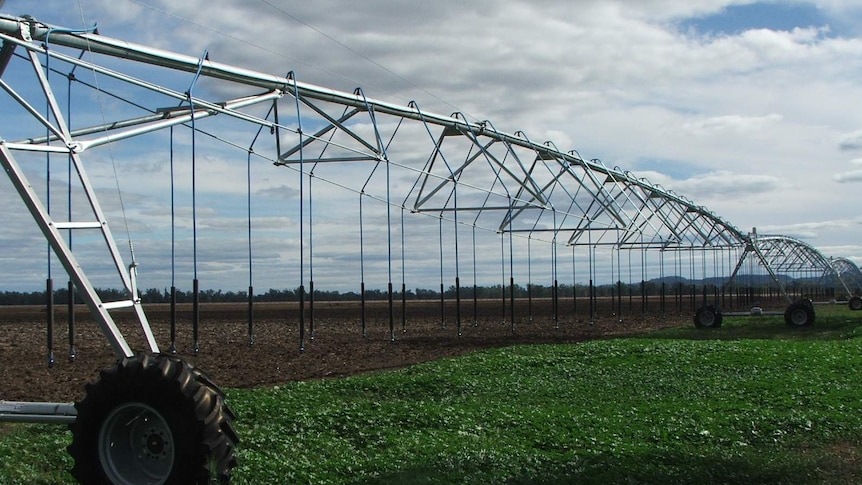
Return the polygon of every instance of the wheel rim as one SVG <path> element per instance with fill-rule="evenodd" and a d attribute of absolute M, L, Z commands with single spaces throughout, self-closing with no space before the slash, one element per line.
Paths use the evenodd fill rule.
<path fill-rule="evenodd" d="M 163 484 L 170 475 L 174 461 L 174 442 L 170 428 L 164 418 L 153 408 L 143 403 L 131 402 L 117 407 L 109 414 L 103 423 L 99 437 L 98 448 L 99 456 L 105 472 L 110 481 L 116 485 L 137 484 L 143 483 L 155 485 Z"/>
<path fill-rule="evenodd" d="M 699 320 L 700 324 L 704 327 L 711 327 L 715 324 L 716 316 L 714 312 L 707 310 L 705 310 L 700 312 L 699 316 Z"/>
<path fill-rule="evenodd" d="M 850 300 L 850 309 L 853 310 L 858 310 L 862 309 L 862 299 L 855 298 Z"/>
<path fill-rule="evenodd" d="M 795 309 L 791 314 L 791 320 L 794 325 L 800 326 L 804 326 L 808 321 L 808 316 L 807 312 L 803 309 Z"/>

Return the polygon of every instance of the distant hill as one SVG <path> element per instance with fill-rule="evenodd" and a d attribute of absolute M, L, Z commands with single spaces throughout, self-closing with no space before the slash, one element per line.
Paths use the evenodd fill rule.
<path fill-rule="evenodd" d="M 658 285 L 665 284 L 669 286 L 681 284 L 685 285 L 689 285 L 693 284 L 699 286 L 705 284 L 713 286 L 723 286 L 727 281 L 728 277 L 712 277 L 703 279 L 691 280 L 681 276 L 673 275 L 649 280 L 649 282 Z M 734 281 L 735 285 L 740 286 L 772 286 L 774 283 L 770 275 L 766 274 L 746 275 L 737 275 Z M 802 286 L 825 284 L 825 282 L 821 282 L 819 278 L 805 278 L 795 279 L 786 275 L 778 275 L 778 279 L 783 285 L 788 286 L 795 282 Z"/>

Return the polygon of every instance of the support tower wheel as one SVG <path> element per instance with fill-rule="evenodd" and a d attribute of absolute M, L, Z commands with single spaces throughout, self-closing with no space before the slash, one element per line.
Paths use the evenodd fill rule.
<path fill-rule="evenodd" d="M 713 305 L 703 305 L 697 309 L 694 315 L 694 323 L 697 328 L 719 328 L 722 323 L 722 312 Z"/>
<path fill-rule="evenodd" d="M 78 414 L 76 421 L 70 427 L 74 438 L 67 449 L 74 460 L 72 474 L 81 484 L 110 484 L 117 485 L 150 484 L 166 485 L 228 483 L 232 469 L 236 464 L 234 449 L 239 440 L 232 426 L 233 414 L 224 402 L 224 394 L 200 372 L 184 361 L 170 356 L 140 354 L 120 361 L 115 367 L 101 371 L 99 381 L 86 385 L 86 397 L 75 404 Z"/>
<path fill-rule="evenodd" d="M 786 310 L 784 316 L 785 322 L 788 326 L 797 327 L 804 327 L 811 326 L 815 320 L 815 313 L 813 303 L 807 299 L 789 305 Z"/>
<path fill-rule="evenodd" d="M 848 304 L 849 309 L 855 311 L 862 310 L 862 299 L 858 296 L 854 296 L 849 299 Z"/>

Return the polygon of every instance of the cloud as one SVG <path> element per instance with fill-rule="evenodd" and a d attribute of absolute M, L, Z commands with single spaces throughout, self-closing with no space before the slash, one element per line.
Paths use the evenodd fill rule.
<path fill-rule="evenodd" d="M 714 171 L 683 179 L 675 179 L 663 173 L 646 171 L 637 173 L 638 177 L 646 178 L 652 183 L 657 184 L 698 204 L 712 200 L 754 193 L 761 194 L 770 192 L 783 186 L 780 178 L 769 175 L 736 173 L 728 171 Z"/>
<path fill-rule="evenodd" d="M 255 196 L 271 199 L 288 200 L 297 200 L 299 196 L 299 191 L 295 188 L 284 185 L 280 185 L 259 190 L 255 192 Z"/>
<path fill-rule="evenodd" d="M 844 134 L 839 141 L 839 146 L 840 150 L 845 151 L 858 151 L 862 150 L 862 130 L 858 130 L 851 133 Z"/>
<path fill-rule="evenodd" d="M 851 230 L 855 231 L 862 222 L 862 217 L 856 217 L 845 219 L 836 219 L 781 225 L 765 225 L 757 227 L 760 234 L 778 234 L 803 239 L 816 239 L 820 237 L 823 232 L 827 232 L 831 230 Z"/>
<path fill-rule="evenodd" d="M 761 130 L 783 120 L 783 116 L 779 114 L 773 113 L 768 115 L 760 116 L 727 115 L 712 117 L 707 119 L 690 122 L 684 124 L 682 128 L 694 134 L 700 135 L 709 134 L 717 132 L 728 131 L 737 133 L 746 134 Z"/>
<path fill-rule="evenodd" d="M 841 173 L 834 175 L 834 181 L 841 183 L 845 183 L 862 182 L 862 169 Z"/>

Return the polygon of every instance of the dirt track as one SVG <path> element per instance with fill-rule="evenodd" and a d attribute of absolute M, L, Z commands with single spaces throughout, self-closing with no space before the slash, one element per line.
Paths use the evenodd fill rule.
<path fill-rule="evenodd" d="M 254 345 L 249 347 L 247 307 L 241 304 L 202 304 L 199 331 L 200 352 L 195 356 L 193 350 L 191 306 L 180 306 L 177 318 L 176 343 L 178 355 L 204 369 L 216 383 L 224 387 L 259 387 L 297 380 L 334 377 L 403 366 L 467 353 L 474 350 L 523 343 L 573 342 L 642 332 L 646 330 L 691 323 L 690 312 L 674 313 L 662 316 L 658 310 L 643 316 L 638 305 L 633 315 L 623 315 L 622 321 L 608 308 L 598 308 L 598 317 L 590 324 L 586 301 L 579 303 L 578 314 L 574 315 L 571 301 L 561 303 L 560 316 L 555 327 L 549 301 L 516 302 L 514 333 L 509 313 L 504 316 L 502 301 L 479 301 L 479 322 L 473 323 L 473 301 L 462 302 L 460 337 L 457 332 L 457 316 L 454 304 L 447 304 L 442 317 L 439 301 L 408 302 L 406 332 L 402 331 L 400 302 L 396 303 L 393 314 L 395 340 L 391 341 L 389 310 L 386 302 L 369 302 L 366 311 L 366 337 L 362 336 L 361 310 L 358 302 L 316 303 L 313 341 L 307 309 L 304 351 L 299 350 L 299 315 L 295 304 L 255 304 L 254 309 Z M 47 364 L 46 312 L 44 307 L 0 307 L 0 400 L 71 402 L 83 397 L 86 383 L 98 380 L 98 370 L 113 365 L 117 358 L 84 307 L 76 308 L 75 338 L 77 358 L 70 362 L 66 307 L 56 310 L 54 330 L 55 364 L 50 369 Z M 145 309 L 162 352 L 168 351 L 170 342 L 170 314 L 168 305 L 151 305 Z M 116 318 L 132 349 L 146 349 L 141 330 L 131 324 L 131 314 L 119 314 Z"/>

